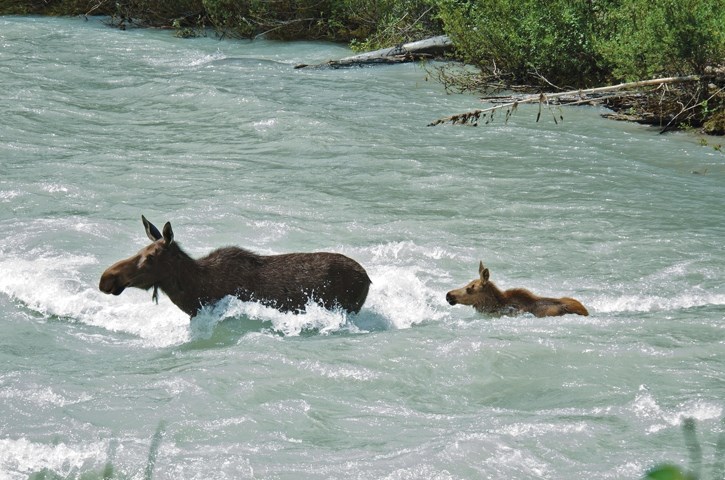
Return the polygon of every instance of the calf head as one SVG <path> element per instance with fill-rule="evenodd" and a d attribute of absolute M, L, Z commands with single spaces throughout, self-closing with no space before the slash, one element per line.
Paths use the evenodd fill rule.
<path fill-rule="evenodd" d="M 163 234 L 142 215 L 142 221 L 147 234 L 152 243 L 141 250 L 135 255 L 117 262 L 104 271 L 99 282 L 99 289 L 107 294 L 120 295 L 128 287 L 135 287 L 147 290 L 158 285 L 169 273 L 170 258 L 174 253 L 175 247 L 171 225 L 168 221 L 163 228 Z M 157 295 L 155 287 L 154 295 L 155 299 Z"/>
<path fill-rule="evenodd" d="M 482 298 L 486 296 L 488 291 L 490 271 L 480 261 L 479 268 L 479 278 L 472 281 L 462 288 L 449 291 L 446 296 L 446 299 L 450 305 L 455 305 L 459 304 L 466 305 L 477 305 L 481 303 Z"/>

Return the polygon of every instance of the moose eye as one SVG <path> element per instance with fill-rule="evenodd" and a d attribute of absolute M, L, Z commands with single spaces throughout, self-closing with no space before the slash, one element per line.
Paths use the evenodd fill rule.
<path fill-rule="evenodd" d="M 472 294 L 474 292 L 474 288 L 471 286 L 470 286 L 466 288 L 466 293 L 468 294 Z"/>

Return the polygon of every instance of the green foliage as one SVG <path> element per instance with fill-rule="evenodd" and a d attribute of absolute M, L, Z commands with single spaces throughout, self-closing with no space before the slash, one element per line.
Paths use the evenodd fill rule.
<path fill-rule="evenodd" d="M 489 74 L 507 76 L 515 83 L 554 84 L 565 86 L 584 87 L 611 81 L 624 81 L 646 79 L 656 76 L 703 72 L 706 66 L 720 64 L 725 57 L 725 9 L 721 0 L 550 0 L 439 0 L 440 16 L 462 59 Z"/>
<path fill-rule="evenodd" d="M 286 39 L 323 39 L 341 41 L 352 41 L 361 48 L 376 48 L 414 39 L 419 39 L 431 34 L 439 33 L 440 29 L 431 13 L 436 11 L 433 0 L 337 0 L 202 0 L 211 24 L 222 34 L 235 37 L 250 38 L 264 34 L 267 38 Z"/>
<path fill-rule="evenodd" d="M 684 471 L 678 466 L 666 464 L 668 465 L 662 465 L 655 467 L 648 471 L 643 480 L 696 480 L 696 477 Z"/>
<path fill-rule="evenodd" d="M 163 0 L 116 0 L 113 4 L 115 8 L 112 14 L 122 28 L 131 23 L 141 26 L 156 27 L 180 27 L 196 26 L 198 19 L 203 18 L 203 6 L 201 0 L 177 0 L 170 2 Z"/>
<path fill-rule="evenodd" d="M 261 35 L 282 40 L 305 39 L 332 39 L 329 26 L 333 1 L 324 0 L 202 0 L 211 24 L 222 34 L 240 38 L 251 38 Z"/>
<path fill-rule="evenodd" d="M 725 57 L 725 10 L 721 0 L 661 0 L 657 2 L 642 0 L 621 0 L 619 5 L 600 16 L 604 26 L 595 46 L 609 65 L 615 78 L 628 81 L 651 78 L 655 76 L 675 75 L 689 73 L 703 73 L 706 66 L 720 64 Z"/>
<path fill-rule="evenodd" d="M 352 41 L 352 48 L 358 51 L 373 50 L 421 39 L 440 34 L 442 25 L 436 16 L 438 10 L 435 0 L 343 0 L 335 3 L 334 17 L 338 23 L 345 26 Z"/>
<path fill-rule="evenodd" d="M 110 14 L 110 9 L 106 8 L 102 8 L 107 0 L 0 0 L 0 14 L 12 14 L 25 15 L 36 14 L 55 15 L 59 16 L 66 15 L 77 15 L 84 14 L 90 11 L 96 11 L 97 14 Z"/>
<path fill-rule="evenodd" d="M 446 32 L 454 43 L 462 61 L 475 66 L 486 72 L 496 73 L 501 71 L 512 72 L 520 68 L 519 53 L 524 48 L 511 20 L 522 13 L 516 2 L 496 0 L 489 2 L 469 2 L 454 0 L 442 0 L 440 4 L 440 16 L 444 23 Z"/>
<path fill-rule="evenodd" d="M 550 83 L 565 86 L 584 87 L 600 81 L 604 75 L 600 57 L 593 47 L 597 30 L 596 11 L 600 7 L 599 2 L 555 0 L 479 0 L 471 2 L 463 2 L 455 0 L 442 0 L 440 15 L 444 22 L 446 31 L 452 39 L 464 61 L 478 67 L 489 74 L 509 76 L 514 83 Z"/>
<path fill-rule="evenodd" d="M 217 31 L 235 38 L 246 38 L 253 37 L 257 32 L 257 28 L 250 18 L 259 2 L 242 2 L 234 0 L 202 0 L 208 19 Z"/>

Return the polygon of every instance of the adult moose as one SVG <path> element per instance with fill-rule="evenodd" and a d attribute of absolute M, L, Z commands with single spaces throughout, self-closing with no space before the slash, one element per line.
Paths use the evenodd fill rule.
<path fill-rule="evenodd" d="M 480 261 L 479 268 L 480 278 L 472 281 L 465 287 L 447 292 L 446 299 L 450 305 L 460 304 L 473 306 L 477 311 L 496 315 L 522 313 L 526 312 L 531 313 L 537 317 L 558 316 L 572 313 L 587 316 L 589 312 L 579 301 L 569 297 L 557 298 L 550 298 L 537 296 L 528 290 L 519 288 L 501 291 L 493 282 L 489 281 L 490 272 Z"/>
<path fill-rule="evenodd" d="M 310 253 L 293 253 L 267 256 L 259 255 L 238 247 L 226 247 L 215 250 L 206 256 L 195 260 L 185 253 L 174 239 L 171 223 L 167 222 L 163 228 L 163 234 L 142 215 L 142 221 L 147 234 L 152 243 L 133 256 L 115 263 L 103 272 L 99 285 L 100 290 L 108 294 L 119 295 L 128 287 L 147 289 L 154 288 L 154 298 L 159 288 L 182 310 L 193 317 L 202 306 L 212 304 L 228 295 L 236 296 L 244 301 L 256 301 L 283 311 L 300 312 L 311 300 L 329 309 L 340 308 L 353 313 L 358 313 L 366 299 L 371 281 L 363 267 L 355 261 L 341 254 L 324 252 Z"/>

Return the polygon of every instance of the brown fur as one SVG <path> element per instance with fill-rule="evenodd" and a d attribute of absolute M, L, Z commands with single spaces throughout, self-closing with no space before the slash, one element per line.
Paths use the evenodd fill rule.
<path fill-rule="evenodd" d="M 365 302 L 371 281 L 363 267 L 353 260 L 341 254 L 321 252 L 315 253 L 298 253 L 264 256 L 236 247 L 220 248 L 197 260 L 188 256 L 174 240 L 170 222 L 165 224 L 162 235 L 155 226 L 142 217 L 147 234 L 153 242 L 133 256 L 116 263 L 103 272 L 99 285 L 100 291 L 118 296 L 127 286 L 144 289 L 159 288 L 182 310 L 193 317 L 203 305 L 212 304 L 230 294 L 246 301 L 256 301 L 283 311 L 302 311 L 310 299 L 329 309 L 337 307 L 356 314 Z"/>
<path fill-rule="evenodd" d="M 525 289 L 516 288 L 503 291 L 498 288 L 493 282 L 489 281 L 489 270 L 480 262 L 479 271 L 480 278 L 472 281 L 465 287 L 448 292 L 446 296 L 447 301 L 452 305 L 460 304 L 473 306 L 479 312 L 499 315 L 529 312 L 538 317 L 566 315 L 570 313 L 588 316 L 588 311 L 579 301 L 569 297 L 557 298 L 540 297 Z"/>

